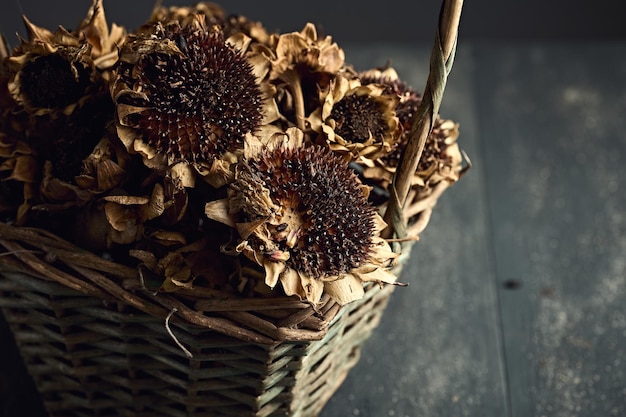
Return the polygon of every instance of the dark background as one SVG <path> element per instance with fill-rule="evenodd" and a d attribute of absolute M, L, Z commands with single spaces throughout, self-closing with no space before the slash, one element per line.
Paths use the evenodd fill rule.
<path fill-rule="evenodd" d="M 314 22 L 326 34 L 332 35 L 337 42 L 428 42 L 432 40 L 440 4 L 439 0 L 408 1 L 404 0 L 367 1 L 363 0 L 283 0 L 263 1 L 225 0 L 218 2 L 230 13 L 242 14 L 254 20 L 262 21 L 269 30 L 284 32 L 299 30 L 308 21 Z M 575 1 L 567 0 L 467 0 L 464 6 L 461 33 L 463 41 L 492 40 L 515 41 L 541 41 L 626 39 L 625 2 L 616 0 Z M 82 19 L 91 2 L 87 0 L 3 0 L 0 9 L 0 30 L 8 39 L 11 45 L 16 45 L 15 32 L 24 33 L 20 17 L 24 12 L 34 24 L 54 29 L 59 23 L 70 30 Z M 147 18 L 156 0 L 104 0 L 105 7 L 109 21 L 124 25 L 129 29 L 135 28 Z M 164 1 L 165 5 L 189 5 L 192 1 Z"/>

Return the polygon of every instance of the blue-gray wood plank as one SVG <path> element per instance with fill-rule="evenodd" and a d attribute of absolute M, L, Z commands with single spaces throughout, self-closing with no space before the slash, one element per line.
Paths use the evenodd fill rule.
<path fill-rule="evenodd" d="M 440 113 L 461 123 L 460 143 L 475 163 L 471 171 L 444 195 L 401 278 L 411 286 L 397 289 L 378 329 L 364 347 L 361 360 L 322 413 L 322 417 L 370 416 L 573 417 L 601 417 L 626 416 L 626 133 L 626 44 L 571 44 L 555 45 L 461 44 Z M 347 60 L 360 69 L 386 64 L 388 58 L 412 87 L 421 90 L 427 73 L 428 48 L 382 45 L 346 46 Z M 10 340 L 0 325 L 0 416 L 38 415 L 36 394 L 27 383 L 13 384 L 26 379 Z"/>
<path fill-rule="evenodd" d="M 480 133 L 483 140 L 486 178 L 492 236 L 500 294 L 501 311 L 512 417 L 626 416 L 626 45 L 571 45 L 477 48 L 476 86 Z"/>

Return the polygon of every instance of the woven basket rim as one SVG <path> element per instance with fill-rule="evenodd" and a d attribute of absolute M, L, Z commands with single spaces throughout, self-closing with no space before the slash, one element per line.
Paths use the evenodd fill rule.
<path fill-rule="evenodd" d="M 0 274 L 17 273 L 60 284 L 70 289 L 99 298 L 104 302 L 122 302 L 148 314 L 176 324 L 190 325 L 213 330 L 222 334 L 253 343 L 269 345 L 285 341 L 304 342 L 323 339 L 329 325 L 341 311 L 342 307 L 328 296 L 323 296 L 319 304 L 314 306 L 299 300 L 294 296 L 280 296 L 269 298 L 249 298 L 200 286 L 195 294 L 193 290 L 184 290 L 174 293 L 158 293 L 142 288 L 137 270 L 102 258 L 95 254 L 77 247 L 45 230 L 13 226 L 0 222 L 0 243 L 7 251 L 0 253 Z"/>
<path fill-rule="evenodd" d="M 209 288 L 182 289 L 174 293 L 156 292 L 149 290 L 142 285 L 139 269 L 112 261 L 78 246 L 48 231 L 39 228 L 15 226 L 0 221 L 0 246 L 6 250 L 0 253 L 0 273 L 22 273 L 42 279 L 59 283 L 71 289 L 94 296 L 109 302 L 123 302 L 139 310 L 164 320 L 171 319 L 172 323 L 187 324 L 212 329 L 220 333 L 253 343 L 272 344 L 288 340 L 302 342 L 322 339 L 330 322 L 341 312 L 342 307 L 327 295 L 323 295 L 320 303 L 314 306 L 293 296 L 280 295 L 269 298 L 253 298 Z M 426 195 L 416 196 L 406 213 L 414 219 L 411 229 L 416 236 L 425 228 L 430 218 L 430 213 L 440 195 L 450 185 L 446 182 L 441 182 Z M 398 275 L 407 256 L 412 239 L 407 239 L 404 244 L 395 246 L 405 250 L 393 272 Z"/>

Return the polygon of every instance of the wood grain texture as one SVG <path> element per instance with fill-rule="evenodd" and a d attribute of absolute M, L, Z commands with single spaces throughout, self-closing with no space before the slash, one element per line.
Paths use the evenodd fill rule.
<path fill-rule="evenodd" d="M 479 122 L 484 145 L 485 168 L 500 294 L 507 368 L 513 417 L 626 416 L 626 169 L 626 143 L 624 115 L 626 111 L 626 48 L 622 45 L 577 45 L 568 46 L 484 47 L 477 50 L 477 91 L 481 92 Z"/>

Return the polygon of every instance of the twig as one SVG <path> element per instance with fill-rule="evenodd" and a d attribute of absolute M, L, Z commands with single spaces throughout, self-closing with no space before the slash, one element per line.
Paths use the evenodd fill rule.
<path fill-rule="evenodd" d="M 169 322 L 172 315 L 178 311 L 177 308 L 173 308 L 169 313 L 165 319 L 165 326 L 166 330 L 170 336 L 177 345 L 183 352 L 187 358 L 193 358 L 193 354 L 180 342 L 174 334 L 170 327 Z"/>
<path fill-rule="evenodd" d="M 22 250 L 17 250 L 6 252 L 0 253 L 0 257 L 4 256 L 8 256 L 13 255 L 17 253 L 25 253 L 40 254 L 44 252 L 36 250 L 30 250 L 24 249 Z"/>

